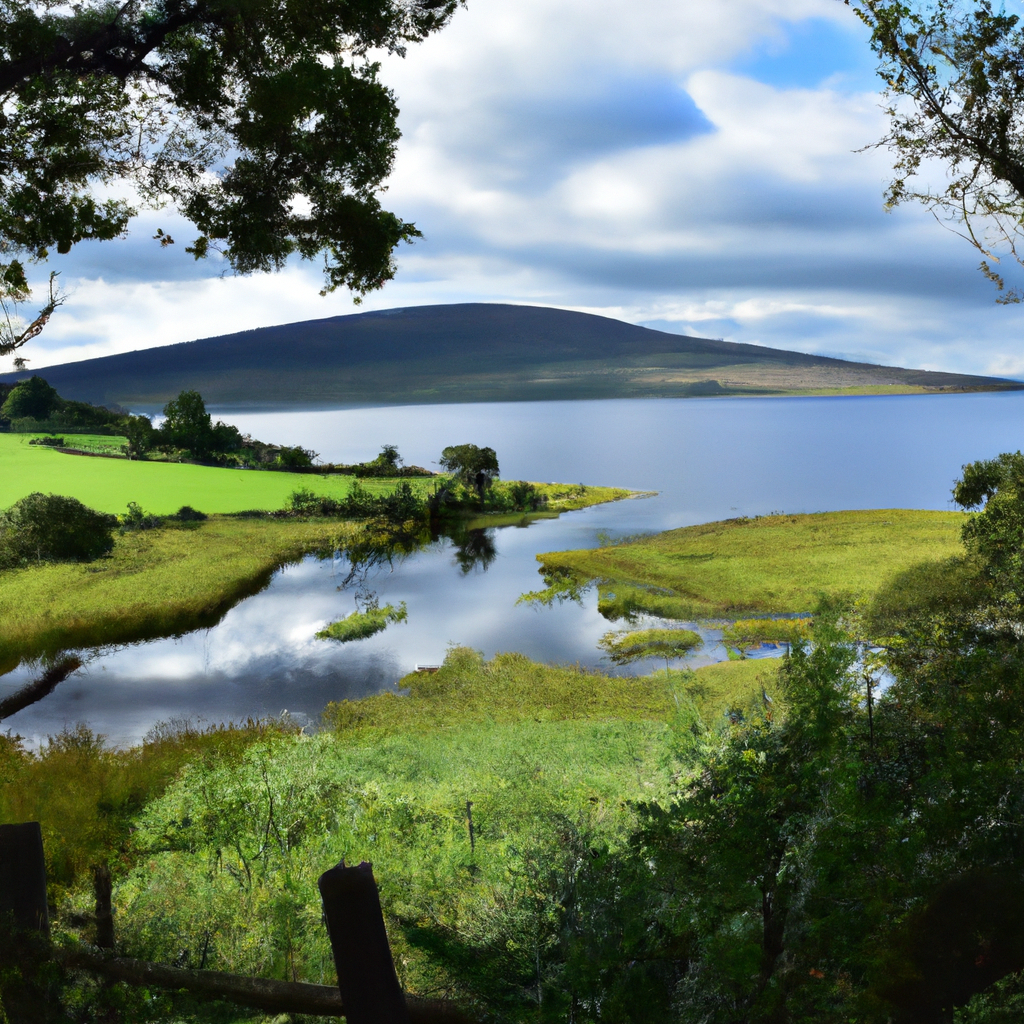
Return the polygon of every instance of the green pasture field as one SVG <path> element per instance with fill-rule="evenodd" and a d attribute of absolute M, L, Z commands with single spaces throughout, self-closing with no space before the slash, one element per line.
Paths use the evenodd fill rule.
<path fill-rule="evenodd" d="M 0 509 L 35 491 L 68 495 L 99 511 L 123 513 L 132 500 L 154 515 L 169 515 L 185 504 L 207 513 L 228 513 L 252 510 L 275 510 L 287 506 L 290 494 L 301 487 L 335 498 L 343 498 L 351 488 L 354 477 L 229 469 L 174 463 L 70 455 L 27 443 L 33 434 L 0 434 Z M 360 482 L 371 492 L 392 490 L 395 481 L 371 479 Z M 418 493 L 425 493 L 433 486 L 429 478 L 413 478 L 409 481 Z"/>
<path fill-rule="evenodd" d="M 891 509 L 773 516 L 715 522 L 671 531 L 612 547 L 538 554 L 546 578 L 599 583 L 599 608 L 612 618 L 640 609 L 665 617 L 683 619 L 805 612 L 813 610 L 824 595 L 857 599 L 871 596 L 890 576 L 917 563 L 946 558 L 960 552 L 960 531 L 965 519 L 964 513 Z"/>
<path fill-rule="evenodd" d="M 316 877 L 339 860 L 373 862 L 402 986 L 408 991 L 484 998 L 497 1020 L 531 1019 L 528 985 L 539 953 L 559 926 L 554 910 L 559 877 L 582 851 L 615 850 L 636 822 L 635 801 L 665 801 L 692 760 L 700 717 L 711 727 L 728 728 L 722 712 L 773 686 L 777 664 L 736 662 L 697 671 L 628 678 L 532 662 L 520 654 L 504 654 L 486 662 L 473 651 L 456 648 L 435 674 L 415 673 L 400 681 L 408 696 L 383 695 L 331 706 L 325 729 L 311 737 L 261 729 L 159 735 L 142 747 L 107 751 L 84 735 L 71 736 L 33 755 L 0 738 L 0 822 L 38 820 L 42 825 L 58 935 L 88 938 L 92 862 L 109 861 L 114 868 L 118 947 L 127 956 L 249 975 L 331 984 L 334 970 L 320 914 Z M 469 841 L 466 801 L 472 801 L 474 841 Z M 259 1013 L 238 1011 L 233 1020 L 264 1020 Z M 189 1020 L 211 1020 L 200 1007 Z"/>
<path fill-rule="evenodd" d="M 341 475 L 296 474 L 283 472 L 228 469 L 158 461 L 131 461 L 124 459 L 70 455 L 28 443 L 32 437 L 46 435 L 0 434 L 0 508 L 7 507 L 27 494 L 37 492 L 68 495 L 99 511 L 123 513 L 131 500 L 153 515 L 169 515 L 185 504 L 209 514 L 285 508 L 293 491 L 302 488 L 340 500 L 350 491 L 355 477 Z M 548 498 L 550 512 L 557 513 L 630 496 L 631 492 L 618 488 L 536 483 L 537 490 Z M 387 493 L 396 486 L 396 479 L 362 478 L 359 484 L 370 493 Z M 98 449 L 111 443 L 110 437 L 83 435 L 74 437 L 75 446 Z M 417 494 L 424 495 L 434 489 L 434 478 L 406 478 Z"/>

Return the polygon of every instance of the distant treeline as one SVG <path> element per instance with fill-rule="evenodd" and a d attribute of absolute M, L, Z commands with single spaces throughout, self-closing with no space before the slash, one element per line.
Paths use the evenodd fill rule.
<path fill-rule="evenodd" d="M 134 414 L 120 407 L 103 407 L 65 399 L 43 378 L 35 376 L 13 385 L 0 384 L 0 432 L 51 433 L 53 437 L 37 439 L 41 445 L 74 448 L 63 435 L 94 434 L 125 437 L 124 455 L 128 458 L 198 463 L 237 468 L 279 470 L 303 473 L 336 473 L 367 477 L 428 477 L 435 474 L 421 467 L 403 465 L 395 445 L 384 445 L 376 459 L 352 465 L 316 462 L 318 453 L 300 446 L 282 446 L 261 441 L 220 420 L 214 423 L 199 392 L 183 391 L 163 408 L 164 419 L 160 427 L 154 427 L 149 417 Z"/>

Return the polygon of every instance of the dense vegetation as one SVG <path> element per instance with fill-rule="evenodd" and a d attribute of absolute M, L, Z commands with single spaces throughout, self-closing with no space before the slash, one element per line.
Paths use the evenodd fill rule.
<path fill-rule="evenodd" d="M 724 666 L 702 692 L 701 675 L 625 679 L 535 664 L 516 654 L 485 663 L 470 650 L 454 649 L 439 672 L 405 678 L 408 696 L 390 694 L 331 706 L 326 730 L 309 738 L 278 727 L 201 734 L 163 730 L 132 751 L 110 750 L 81 729 L 57 738 L 34 755 L 7 741 L 1 751 L 0 818 L 42 821 L 62 935 L 92 937 L 92 864 L 105 859 L 114 868 L 117 940 L 125 953 L 189 966 L 329 982 L 333 974 L 315 886 L 316 875 L 340 858 L 373 860 L 403 984 L 412 991 L 449 993 L 482 1004 L 499 1020 L 532 1019 L 545 999 L 555 1015 L 564 975 L 560 902 L 564 875 L 587 849 L 620 850 L 637 820 L 629 800 L 669 797 L 673 776 L 696 743 L 691 727 L 702 711 L 712 721 L 756 686 L 750 662 Z M 192 1017 L 188 1007 L 88 985 L 67 995 L 92 1005 L 85 1018 L 118 1001 L 150 1019 Z M 61 782 L 71 773 L 81 780 L 72 798 Z M 475 839 L 470 843 L 465 801 L 471 800 Z M 216 1019 L 214 1009 L 193 1009 L 198 1019 Z M 772 671 L 759 667 L 773 693 Z"/>
<path fill-rule="evenodd" d="M 47 431 L 88 432 L 96 434 L 121 434 L 128 415 L 124 409 L 109 409 L 63 398 L 42 378 L 34 376 L 15 385 L 0 384 L 0 431 Z"/>

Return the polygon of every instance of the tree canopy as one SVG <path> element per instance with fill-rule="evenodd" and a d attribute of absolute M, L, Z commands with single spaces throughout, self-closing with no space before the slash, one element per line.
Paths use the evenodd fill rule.
<path fill-rule="evenodd" d="M 440 467 L 450 473 L 467 486 L 475 489 L 482 500 L 486 490 L 499 475 L 499 464 L 495 451 L 489 447 L 482 447 L 472 444 L 464 444 L 444 447 L 439 462 Z"/>
<path fill-rule="evenodd" d="M 380 287 L 394 275 L 393 251 L 399 242 L 418 236 L 416 227 L 381 207 L 377 193 L 391 169 L 398 137 L 396 96 L 381 82 L 372 51 L 398 52 L 446 24 L 459 0 L 135 0 L 121 5 L 95 0 L 64 6 L 41 0 L 0 0 L 0 258 L 7 258 L 1 283 L 6 300 L 24 301 L 28 292 L 22 259 L 44 259 L 52 249 L 64 254 L 80 241 L 118 239 L 140 206 L 176 208 L 198 231 L 187 250 L 198 259 L 217 249 L 239 274 L 280 268 L 291 254 L 323 259 L 326 291 L 345 286 L 360 294 Z M 8 354 L 29 339 L 15 331 L 0 339 L 0 354 Z M 175 241 L 161 230 L 156 237 L 163 246 Z"/>
<path fill-rule="evenodd" d="M 1024 221 L 1024 35 L 1019 18 L 988 0 L 933 0 L 908 3 L 898 0 L 846 0 L 872 31 L 871 42 L 880 59 L 879 73 L 884 81 L 889 130 L 880 143 L 895 153 L 895 175 L 885 195 L 889 208 L 908 201 L 920 202 L 982 252 L 981 270 L 998 286 L 1001 302 L 1019 302 L 1023 296 L 1019 290 L 1005 287 L 1004 279 L 991 265 L 1006 257 L 1020 262 L 1021 225 Z M 948 171 L 944 188 L 923 182 L 918 176 L 924 164 L 935 160 Z"/>

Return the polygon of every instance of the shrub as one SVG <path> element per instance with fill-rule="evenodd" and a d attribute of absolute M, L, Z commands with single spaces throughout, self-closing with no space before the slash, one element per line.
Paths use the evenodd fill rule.
<path fill-rule="evenodd" d="M 279 468 L 287 470 L 306 469 L 312 467 L 314 459 L 318 457 L 318 453 L 297 446 L 281 448 L 276 459 L 276 463 Z"/>
<path fill-rule="evenodd" d="M 160 525 L 160 518 L 145 512 L 137 502 L 129 502 L 126 513 L 119 517 L 120 524 L 122 531 L 144 530 L 154 528 Z"/>
<path fill-rule="evenodd" d="M 64 437 L 60 436 L 47 436 L 45 437 L 39 437 L 30 439 L 28 443 L 31 445 L 36 445 L 60 448 L 65 447 L 66 441 Z"/>
<path fill-rule="evenodd" d="M 7 418 L 13 420 L 26 417 L 38 420 L 44 420 L 56 409 L 60 400 L 58 392 L 43 379 L 36 375 L 15 386 L 6 399 L 0 412 Z"/>
<path fill-rule="evenodd" d="M 117 524 L 117 517 L 90 509 L 75 498 L 51 494 L 33 493 L 20 500 L 0 515 L 0 565 L 12 565 L 24 560 L 49 561 L 89 561 L 109 552 L 113 546 L 113 530 Z"/>
<path fill-rule="evenodd" d="M 185 504 L 174 514 L 173 518 L 182 522 L 196 522 L 208 520 L 207 514 L 201 512 Z"/>

